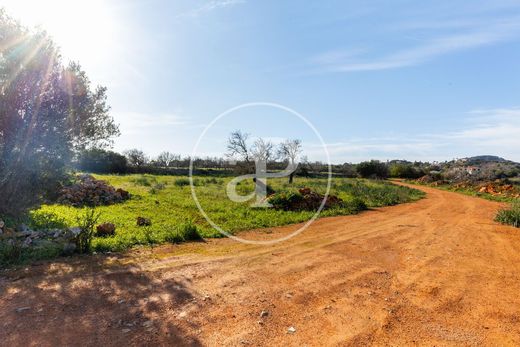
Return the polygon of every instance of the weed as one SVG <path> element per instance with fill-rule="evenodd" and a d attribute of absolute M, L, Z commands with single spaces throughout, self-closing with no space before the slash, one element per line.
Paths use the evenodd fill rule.
<path fill-rule="evenodd" d="M 95 231 L 95 227 L 100 217 L 100 213 L 96 212 L 95 208 L 86 209 L 84 215 L 77 217 L 77 222 L 80 229 L 80 233 L 76 237 L 76 245 L 78 253 L 89 253 L 91 250 L 92 241 Z"/>
<path fill-rule="evenodd" d="M 503 224 L 506 224 L 511 225 L 515 227 L 520 227 L 520 201 L 517 201 L 512 203 L 510 208 L 500 210 L 497 214 L 495 220 Z"/>

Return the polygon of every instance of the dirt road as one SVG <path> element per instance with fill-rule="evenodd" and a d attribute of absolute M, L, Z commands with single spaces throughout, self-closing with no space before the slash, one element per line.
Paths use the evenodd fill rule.
<path fill-rule="evenodd" d="M 56 264 L 40 264 L 15 272 L 3 272 L 0 278 L 0 346 L 112 345 L 307 346 L 416 345 L 435 346 L 456 345 L 520 346 L 520 230 L 492 222 L 499 204 L 479 199 L 423 187 L 428 194 L 426 198 L 416 203 L 380 209 L 353 216 L 320 219 L 302 234 L 286 242 L 272 246 L 242 245 L 228 239 L 212 240 L 208 242 L 156 248 L 152 256 L 147 248 L 122 256 L 99 256 L 69 259 Z M 243 233 L 243 237 L 264 238 L 276 237 L 293 230 L 294 226 L 274 230 Z"/>

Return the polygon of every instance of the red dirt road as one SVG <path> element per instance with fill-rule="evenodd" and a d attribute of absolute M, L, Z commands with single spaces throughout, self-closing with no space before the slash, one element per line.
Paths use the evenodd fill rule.
<path fill-rule="evenodd" d="M 415 203 L 380 209 L 353 216 L 320 219 L 302 234 L 286 242 L 270 246 L 243 245 L 227 239 L 175 246 L 166 246 L 155 249 L 152 256 L 147 248 L 119 256 L 99 256 L 67 259 L 57 263 L 44 263 L 20 270 L 0 273 L 0 346 L 110 345 L 301 346 L 419 345 L 430 346 L 480 345 L 485 346 L 520 346 L 520 230 L 500 225 L 492 221 L 499 204 L 475 198 L 429 188 L 420 188 L 428 193 L 427 198 Z M 277 237 L 292 230 L 294 226 L 272 230 L 243 233 L 243 237 L 266 238 Z"/>

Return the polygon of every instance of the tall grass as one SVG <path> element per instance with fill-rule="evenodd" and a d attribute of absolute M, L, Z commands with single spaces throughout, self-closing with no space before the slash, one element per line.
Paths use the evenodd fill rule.
<path fill-rule="evenodd" d="M 496 217 L 495 220 L 503 224 L 506 224 L 511 225 L 515 227 L 520 227 L 520 201 L 517 201 L 512 203 L 510 208 L 507 209 L 503 209 L 498 212 Z"/>

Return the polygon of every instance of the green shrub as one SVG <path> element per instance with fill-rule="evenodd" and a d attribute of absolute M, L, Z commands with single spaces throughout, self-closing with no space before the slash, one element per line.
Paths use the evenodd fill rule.
<path fill-rule="evenodd" d="M 188 186 L 190 185 L 190 181 L 189 178 L 180 178 L 176 180 L 175 179 L 174 184 L 177 186 Z"/>
<path fill-rule="evenodd" d="M 201 240 L 202 238 L 197 227 L 192 221 L 188 221 L 178 226 L 178 231 L 181 236 L 182 234 L 182 237 L 184 241 L 195 240 Z"/>
<path fill-rule="evenodd" d="M 84 172 L 101 173 L 113 173 L 122 174 L 127 172 L 128 170 L 127 160 L 125 156 L 115 152 L 96 148 L 82 151 L 79 155 L 76 165 L 78 169 Z"/>
<path fill-rule="evenodd" d="M 92 240 L 95 233 L 95 227 L 100 217 L 100 213 L 97 213 L 95 209 L 86 209 L 84 215 L 77 217 L 77 222 L 81 230 L 76 239 L 76 248 L 79 253 L 90 253 L 92 246 Z"/>
<path fill-rule="evenodd" d="M 355 214 L 368 209 L 368 207 L 364 200 L 358 197 L 353 197 L 353 198 L 343 202 L 342 207 L 349 211 L 350 213 Z"/>
<path fill-rule="evenodd" d="M 52 212 L 36 211 L 30 212 L 30 224 L 33 229 L 39 230 L 58 229 L 62 229 L 67 227 L 67 223 L 66 223 L 65 219 Z"/>
<path fill-rule="evenodd" d="M 19 263 L 22 257 L 22 253 L 23 251 L 21 242 L 16 240 L 12 239 L 10 240 L 4 240 L 0 241 L 0 264 L 7 265 Z"/>
<path fill-rule="evenodd" d="M 512 203 L 511 207 L 507 209 L 503 209 L 499 211 L 495 219 L 497 221 L 503 224 L 506 224 L 511 225 L 515 227 L 520 227 L 520 202 L 516 202 Z"/>
<path fill-rule="evenodd" d="M 413 179 L 418 178 L 424 176 L 424 172 L 422 170 L 415 167 L 411 164 L 398 163 L 396 164 L 392 164 L 389 169 L 389 173 L 391 177 L 402 178 Z"/>
<path fill-rule="evenodd" d="M 303 200 L 303 195 L 298 192 L 290 191 L 282 191 L 274 194 L 269 197 L 269 202 L 275 209 L 287 211 L 291 209 L 295 205 L 299 203 Z"/>
<path fill-rule="evenodd" d="M 362 162 L 356 165 L 356 170 L 361 177 L 366 178 L 376 178 L 383 179 L 388 177 L 389 173 L 388 166 L 384 163 L 377 160 L 370 160 L 372 161 Z"/>
<path fill-rule="evenodd" d="M 150 177 L 152 178 L 143 175 L 133 179 L 133 183 L 137 185 L 148 187 L 152 186 L 153 185 L 151 184 L 156 182 L 156 178 L 154 177 Z"/>
<path fill-rule="evenodd" d="M 46 259 L 51 259 L 57 257 L 63 253 L 62 245 L 51 241 L 40 240 L 38 245 L 30 247 L 24 248 L 21 240 L 4 240 L 0 241 L 0 265 L 7 266 L 17 264 L 22 264 L 30 261 Z"/>

